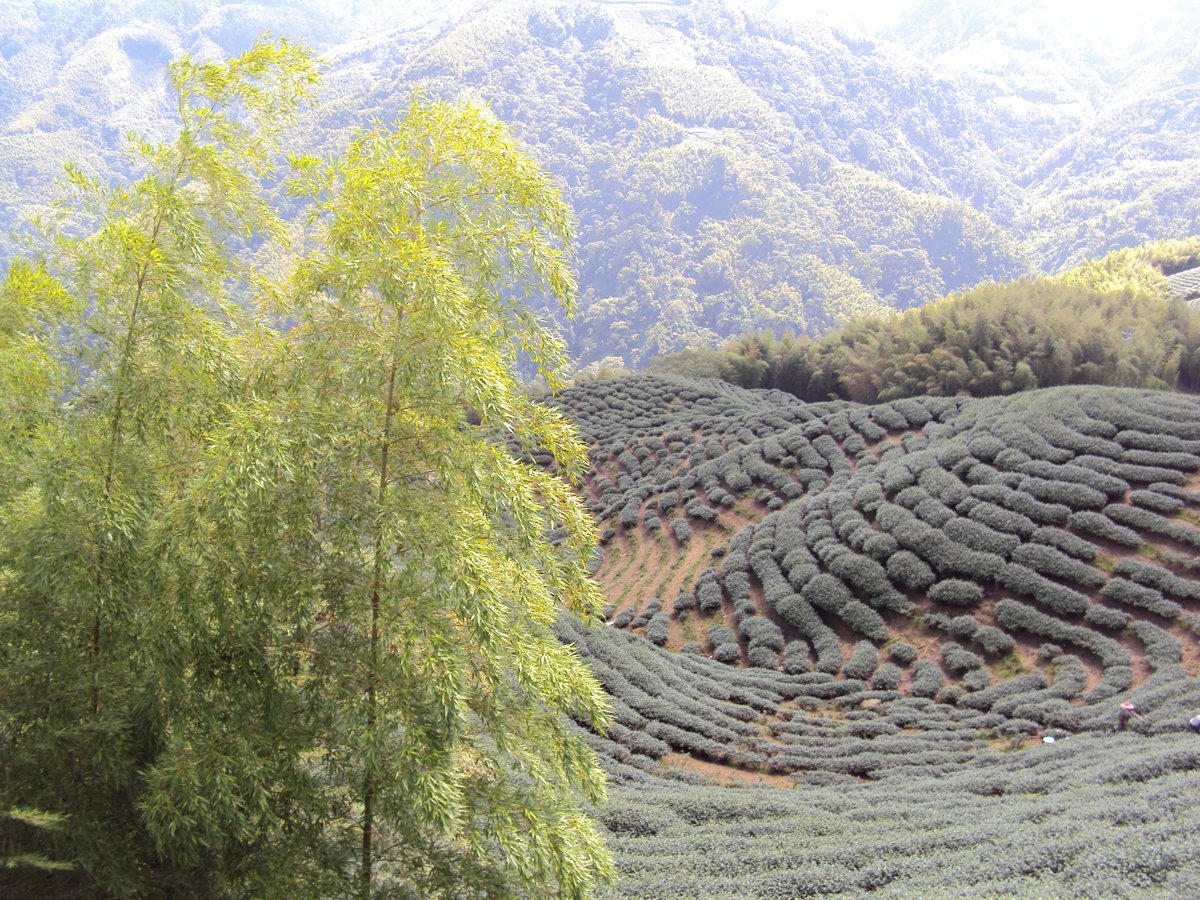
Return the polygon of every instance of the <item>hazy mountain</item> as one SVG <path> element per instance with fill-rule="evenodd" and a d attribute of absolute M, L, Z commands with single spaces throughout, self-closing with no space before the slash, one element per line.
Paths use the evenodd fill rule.
<path fill-rule="evenodd" d="M 1197 230 L 1197 50 L 1179 35 L 1194 32 L 1200 13 L 1183 4 L 1137 19 L 1121 40 L 1066 19 L 1047 3 L 997 8 L 982 2 L 920 3 L 890 15 L 855 20 L 835 7 L 798 13 L 793 5 L 643 0 L 585 3 L 515 0 L 480 3 L 187 3 L 166 1 L 89 7 L 11 2 L 0 7 L 0 200 L 5 220 L 14 224 L 46 203 L 62 158 L 76 158 L 103 175 L 121 171 L 120 135 L 127 130 L 162 131 L 170 120 L 164 63 L 182 51 L 211 56 L 237 51 L 265 30 L 306 40 L 327 54 L 326 103 L 297 139 L 330 146 L 366 115 L 394 116 L 417 84 L 438 95 L 480 98 L 513 125 L 536 157 L 560 178 L 578 215 L 581 315 L 567 327 L 571 348 L 583 362 L 618 354 L 629 363 L 760 327 L 819 333 L 857 313 L 914 305 L 983 280 L 1008 278 L 1100 255 L 1109 249 Z"/>

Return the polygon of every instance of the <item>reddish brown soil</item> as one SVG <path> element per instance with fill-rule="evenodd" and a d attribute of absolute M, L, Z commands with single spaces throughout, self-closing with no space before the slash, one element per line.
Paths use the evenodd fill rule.
<path fill-rule="evenodd" d="M 761 784 L 790 789 L 796 787 L 797 782 L 788 776 L 765 773 L 694 758 L 688 755 L 677 753 L 669 753 L 661 758 L 660 762 L 665 765 L 704 776 L 720 785 L 727 785 L 736 783 Z"/>

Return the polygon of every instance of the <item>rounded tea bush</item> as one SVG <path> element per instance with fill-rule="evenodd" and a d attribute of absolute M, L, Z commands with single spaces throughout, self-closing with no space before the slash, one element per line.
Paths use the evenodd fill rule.
<path fill-rule="evenodd" d="M 713 659 L 719 662 L 729 664 L 735 664 L 740 661 L 741 656 L 740 649 L 736 643 L 723 643 L 715 647 L 713 651 Z"/>
<path fill-rule="evenodd" d="M 887 648 L 890 657 L 901 665 L 909 665 L 917 659 L 917 649 L 910 644 L 904 641 L 894 641 Z"/>
<path fill-rule="evenodd" d="M 974 607 L 982 597 L 983 591 L 978 584 L 960 579 L 946 579 L 933 585 L 928 592 L 929 598 L 937 602 L 960 607 Z"/>
<path fill-rule="evenodd" d="M 747 658 L 750 666 L 760 668 L 775 668 L 778 662 L 778 651 L 762 645 L 757 645 L 749 648 L 747 652 Z"/>

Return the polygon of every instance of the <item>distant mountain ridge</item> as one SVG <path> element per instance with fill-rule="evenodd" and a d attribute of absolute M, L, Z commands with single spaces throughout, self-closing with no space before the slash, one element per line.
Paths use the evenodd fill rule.
<path fill-rule="evenodd" d="M 206 57 L 239 50 L 265 29 L 306 40 L 327 54 L 327 98 L 310 134 L 331 146 L 368 113 L 388 118 L 402 109 L 415 84 L 435 94 L 485 100 L 559 179 L 578 215 L 581 315 L 564 326 L 571 351 L 584 363 L 619 355 L 627 365 L 760 328 L 817 334 L 856 315 L 912 306 L 986 280 L 1004 280 L 1093 258 L 1113 248 L 1200 231 L 1199 50 L 1171 36 L 1196 32 L 1200 11 L 1184 3 L 1143 24 L 1147 38 L 1117 49 L 1076 33 L 1043 2 L 1021 16 L 974 1 L 916 4 L 893 24 L 869 34 L 763 5 L 622 0 L 575 4 L 530 0 L 376 7 L 344 2 L 336 13 L 314 2 L 240 4 L 145 2 L 128 9 L 101 4 L 90 11 L 14 0 L 0 18 L 0 217 L 10 227 L 43 208 L 63 158 L 76 158 L 101 175 L 121 170 L 120 133 L 132 127 L 154 134 L 166 110 L 165 61 L 185 50 Z"/>

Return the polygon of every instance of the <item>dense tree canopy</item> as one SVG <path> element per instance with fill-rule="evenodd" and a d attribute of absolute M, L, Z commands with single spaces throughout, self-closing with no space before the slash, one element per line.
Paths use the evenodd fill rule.
<path fill-rule="evenodd" d="M 862 317 L 819 340 L 762 332 L 731 341 L 718 351 L 694 350 L 657 360 L 652 369 L 680 374 L 720 377 L 744 387 L 778 388 L 815 402 L 835 397 L 869 403 L 923 395 L 950 396 L 962 393 L 980 397 L 1066 384 L 1099 384 L 1136 387 L 1200 387 L 1200 320 L 1183 300 L 1167 301 L 1163 270 L 1188 267 L 1200 256 L 1200 244 L 1194 241 L 1165 242 L 1122 252 L 1056 276 L 980 287 L 892 317 Z"/>
<path fill-rule="evenodd" d="M 293 156 L 292 196 L 312 213 L 293 277 L 270 283 L 243 260 L 278 257 L 283 228 L 261 185 L 277 179 L 278 140 L 316 80 L 311 54 L 283 41 L 261 43 L 229 63 L 173 63 L 181 126 L 171 140 L 133 142 L 145 174 L 132 184 L 108 188 L 73 172 L 78 198 L 43 259 L 11 261 L 0 301 L 0 377 L 6 414 L 0 442 L 0 722 L 5 754 L 5 855 L 29 888 L 46 883 L 117 895 L 502 896 L 544 892 L 581 897 L 612 868 L 583 804 L 603 799 L 604 778 L 569 717 L 600 729 L 606 719 L 602 691 L 573 650 L 555 638 L 551 625 L 562 607 L 589 618 L 600 603 L 586 572 L 595 526 L 568 484 L 587 458 L 565 419 L 528 401 L 515 374 L 520 358 L 554 386 L 563 361 L 561 341 L 512 298 L 536 292 L 572 311 L 575 286 L 567 261 L 571 218 L 558 192 L 486 110 L 414 99 L 393 125 L 362 129 L 338 157 Z M 556 459 L 559 476 L 517 461 L 506 440 Z M 250 309 L 229 302 L 230 292 L 261 297 Z"/>

